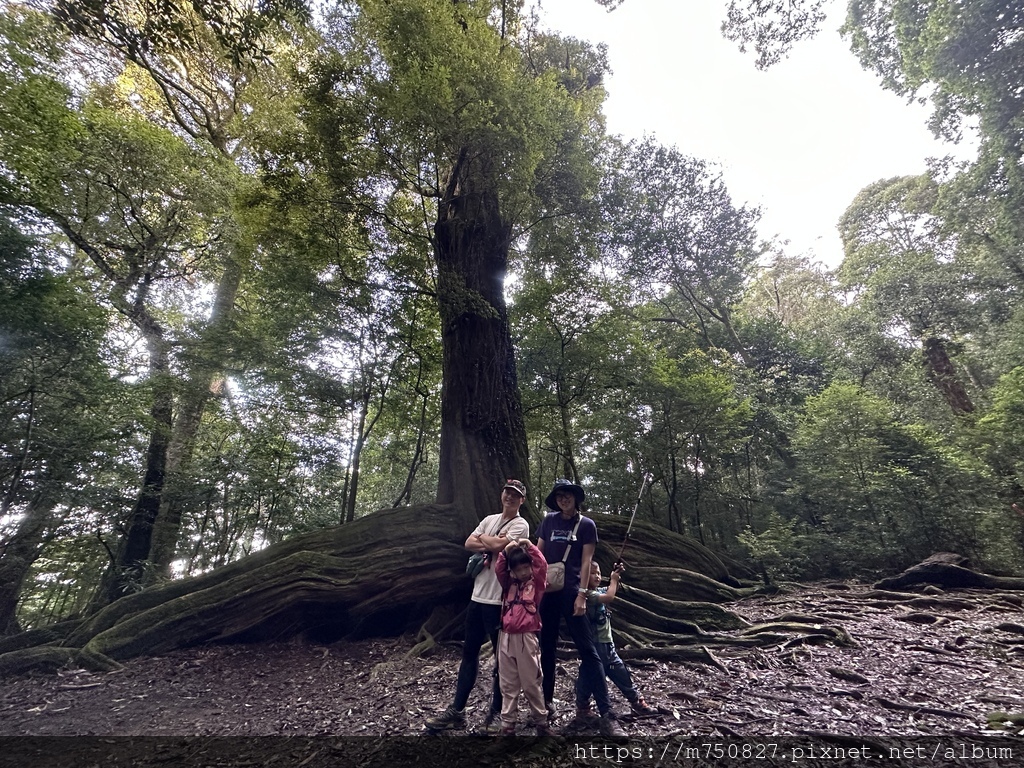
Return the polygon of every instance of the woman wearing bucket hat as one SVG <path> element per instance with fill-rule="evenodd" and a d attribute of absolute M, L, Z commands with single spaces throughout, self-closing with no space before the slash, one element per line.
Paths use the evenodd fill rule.
<path fill-rule="evenodd" d="M 555 685 L 556 653 L 561 622 L 563 617 L 581 659 L 580 674 L 582 689 L 593 695 L 600 713 L 600 730 L 604 737 L 619 741 L 627 738 L 611 709 L 603 666 L 597 649 L 592 627 L 586 616 L 586 591 L 581 581 L 581 573 L 589 573 L 598 538 L 596 525 L 592 519 L 582 515 L 581 506 L 585 498 L 585 491 L 581 486 L 566 479 L 558 479 L 544 502 L 553 511 L 546 515 L 538 531 L 538 545 L 549 565 L 549 582 L 556 581 L 552 575 L 564 567 L 563 586 L 559 589 L 549 583 L 540 606 L 541 626 L 540 642 L 544 697 L 551 713 Z"/>

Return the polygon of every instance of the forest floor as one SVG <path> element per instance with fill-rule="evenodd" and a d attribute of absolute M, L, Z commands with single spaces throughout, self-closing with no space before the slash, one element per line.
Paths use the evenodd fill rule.
<path fill-rule="evenodd" d="M 315 646 L 298 643 L 199 647 L 127 662 L 121 670 L 100 674 L 76 670 L 6 679 L 0 689 L 0 765 L 105 767 L 109 765 L 226 766 L 412 765 L 428 760 L 437 766 L 506 764 L 527 765 L 864 765 L 916 765 L 1024 766 L 1024 736 L 987 715 L 995 710 L 1024 713 L 1024 602 L 1020 593 L 967 590 L 931 595 L 880 592 L 857 584 L 812 585 L 744 600 L 729 606 L 749 621 L 798 620 L 843 625 L 857 643 L 856 648 L 790 643 L 768 648 L 715 648 L 720 666 L 667 662 L 629 662 L 636 684 L 661 715 L 635 720 L 616 689 L 611 693 L 631 742 L 612 746 L 595 733 L 569 730 L 576 663 L 559 662 L 557 740 L 474 738 L 485 714 L 485 688 L 491 676 L 482 674 L 470 703 L 468 731 L 425 738 L 423 720 L 449 704 L 460 656 L 457 645 L 440 645 L 423 658 L 406 658 L 413 641 L 403 638 Z"/>

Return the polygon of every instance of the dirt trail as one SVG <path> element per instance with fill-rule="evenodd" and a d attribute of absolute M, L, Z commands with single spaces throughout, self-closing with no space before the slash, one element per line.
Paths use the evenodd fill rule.
<path fill-rule="evenodd" d="M 630 663 L 636 684 L 663 714 L 643 720 L 623 719 L 632 744 L 650 762 L 672 739 L 757 744 L 770 737 L 814 738 L 836 746 L 858 736 L 880 746 L 888 740 L 909 737 L 1004 740 L 1005 727 L 986 718 L 991 711 L 1024 712 L 1024 631 L 1020 592 L 961 591 L 934 595 L 884 593 L 859 585 L 829 585 L 744 600 L 731 607 L 748 620 L 820 621 L 845 626 L 859 647 L 793 644 L 764 649 L 714 650 L 723 667 L 659 661 Z M 410 640 L 391 639 L 321 646 L 278 644 L 203 647 L 128 662 L 123 669 L 103 675 L 74 670 L 9 679 L 0 687 L 0 736 L 201 737 L 223 746 L 223 737 L 285 736 L 317 738 L 288 742 L 309 765 L 375 764 L 350 746 L 329 746 L 330 739 L 372 736 L 365 744 L 410 743 L 414 753 L 428 748 L 438 755 L 470 742 L 477 757 L 486 740 L 444 738 L 425 743 L 420 737 L 424 718 L 449 703 L 460 653 L 456 647 L 441 647 L 425 658 L 405 659 Z M 562 662 L 555 696 L 561 703 L 563 742 L 557 756 L 529 759 L 536 764 L 592 764 L 606 758 L 571 756 L 563 746 L 597 739 L 595 734 L 568 731 L 575 663 Z M 30 765 L 56 758 L 45 740 L 3 739 L 0 764 L 14 757 L 13 747 L 38 750 Z M 178 765 L 172 737 L 143 752 L 152 760 L 125 764 Z M 266 765 L 269 753 L 256 752 L 246 764 L 241 743 L 225 750 L 234 762 L 217 762 L 210 753 L 203 764 Z M 485 693 L 483 680 L 471 700 L 469 734 L 480 724 Z M 998 766 L 1024 765 L 1024 742 L 1018 737 L 1020 760 L 994 762 Z M 109 756 L 73 763 L 78 765 L 109 764 Z M 612 698 L 621 713 L 629 710 L 615 689 Z M 269 762 L 299 766 L 284 753 Z M 115 740 L 111 748 L 128 756 L 132 750 Z M 453 754 L 437 765 L 458 764 Z M 402 762 L 385 754 L 382 765 Z"/>

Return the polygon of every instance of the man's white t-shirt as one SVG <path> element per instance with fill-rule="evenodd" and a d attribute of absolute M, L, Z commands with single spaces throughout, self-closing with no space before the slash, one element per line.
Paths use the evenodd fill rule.
<path fill-rule="evenodd" d="M 486 516 L 473 532 L 492 536 L 500 534 L 510 540 L 529 537 L 529 524 L 525 519 L 518 515 L 510 521 L 502 521 L 502 513 Z M 501 587 L 497 580 L 494 569 L 494 564 L 497 558 L 497 554 L 491 552 L 491 562 L 475 577 L 472 601 L 490 605 L 501 605 L 502 599 Z"/>

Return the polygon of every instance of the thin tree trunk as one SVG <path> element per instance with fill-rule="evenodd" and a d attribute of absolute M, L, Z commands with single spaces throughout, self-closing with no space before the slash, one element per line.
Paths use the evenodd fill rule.
<path fill-rule="evenodd" d="M 674 449 L 670 449 L 669 457 L 670 465 L 670 480 L 667 484 L 669 516 L 673 526 L 672 530 L 683 533 L 685 529 L 682 524 L 678 501 L 678 482 L 677 459 L 676 453 Z"/>
<path fill-rule="evenodd" d="M 47 529 L 51 522 L 55 502 L 37 495 L 28 504 L 16 530 L 5 543 L 0 558 L 0 636 L 17 633 L 20 629 L 16 616 L 16 611 L 23 584 L 42 549 Z"/>
<path fill-rule="evenodd" d="M 170 576 L 170 567 L 176 553 L 184 505 L 184 492 L 203 412 L 221 377 L 223 362 L 219 351 L 222 337 L 232 321 L 235 301 L 243 272 L 237 253 L 226 259 L 220 277 L 204 343 L 206 348 L 200 355 L 200 362 L 186 384 L 168 448 L 167 463 L 167 480 L 155 525 L 150 556 L 155 572 L 166 577 Z"/>
<path fill-rule="evenodd" d="M 571 423 L 571 417 L 568 404 L 563 396 L 561 382 L 557 382 L 557 393 L 561 425 L 563 450 L 563 462 L 564 476 L 579 484 L 581 479 L 574 457 Z"/>
<path fill-rule="evenodd" d="M 416 389 L 421 398 L 421 404 L 417 437 L 414 453 L 402 490 L 390 507 L 394 508 L 400 506 L 403 502 L 410 503 L 413 484 L 419 468 L 423 464 L 425 459 L 424 454 L 426 434 L 428 401 L 430 397 L 425 393 L 420 392 L 420 387 L 422 380 L 423 364 L 421 359 Z"/>
<path fill-rule="evenodd" d="M 352 479 L 352 472 L 356 438 L 356 430 L 354 426 L 350 428 L 348 443 L 348 454 L 341 497 L 341 509 L 338 518 L 339 525 L 346 522 L 349 491 Z M 355 386 L 353 382 L 352 388 L 353 400 L 355 399 Z"/>
<path fill-rule="evenodd" d="M 153 392 L 150 413 L 152 424 L 149 445 L 147 449 L 142 487 L 130 516 L 128 529 L 118 548 L 115 561 L 104 575 L 92 608 L 98 608 L 136 589 L 141 583 L 150 554 L 154 526 L 160 507 L 166 476 L 167 454 L 172 426 L 173 394 L 169 371 L 169 345 L 164 336 L 162 326 L 146 315 L 140 324 L 146 337 L 149 356 L 149 379 Z"/>
<path fill-rule="evenodd" d="M 29 405 L 27 415 L 27 422 L 22 453 L 17 465 L 10 484 L 0 505 L 0 518 L 6 517 L 17 495 L 28 460 L 30 452 L 35 421 L 34 416 L 35 410 L 36 392 L 34 384 L 29 391 Z"/>
<path fill-rule="evenodd" d="M 693 436 L 694 449 L 692 458 L 693 466 L 693 495 L 692 502 L 694 535 L 701 543 L 706 545 L 703 529 L 700 506 L 701 502 L 701 495 L 700 474 L 699 470 L 701 455 L 701 442 L 699 437 Z"/>
<path fill-rule="evenodd" d="M 369 394 L 367 390 L 361 402 L 358 426 L 356 432 L 356 439 L 352 449 L 352 457 L 350 463 L 351 482 L 348 487 L 348 494 L 346 498 L 345 523 L 351 523 L 355 518 L 355 512 L 358 490 L 361 455 L 367 433 L 365 429 L 369 408 Z"/>

